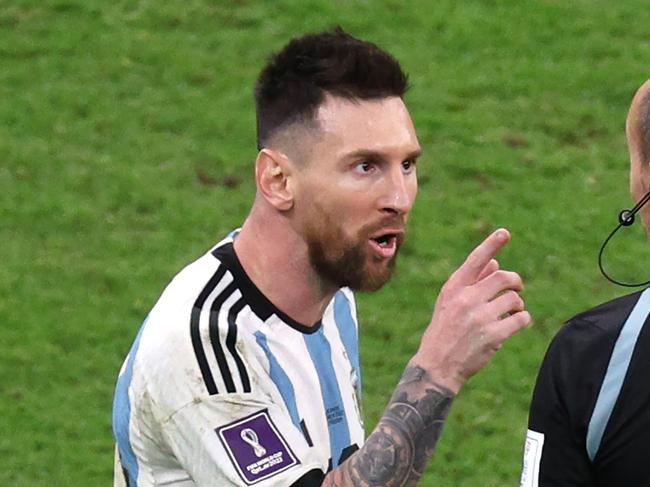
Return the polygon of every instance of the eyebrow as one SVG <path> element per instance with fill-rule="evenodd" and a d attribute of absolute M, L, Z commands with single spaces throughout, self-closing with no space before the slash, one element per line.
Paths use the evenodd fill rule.
<path fill-rule="evenodd" d="M 385 159 L 385 153 L 380 151 L 376 151 L 364 149 L 360 149 L 352 152 L 346 155 L 346 159 L 362 158 L 377 159 Z M 422 150 L 423 149 L 419 148 L 415 150 L 408 153 L 404 159 L 405 160 L 414 159 L 420 157 L 422 154 Z"/>

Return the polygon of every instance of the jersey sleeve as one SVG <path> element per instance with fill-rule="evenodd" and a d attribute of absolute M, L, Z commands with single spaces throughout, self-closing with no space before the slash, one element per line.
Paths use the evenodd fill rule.
<path fill-rule="evenodd" d="M 251 338 L 225 320 L 212 323 L 201 330 L 195 343 L 183 328 L 174 325 L 188 313 L 159 313 L 151 315 L 143 334 L 138 356 L 135 361 L 134 374 L 139 381 L 132 385 L 133 398 L 131 416 L 139 431 L 135 448 L 141 467 L 139 476 L 167 482 L 173 475 L 191 479 L 198 486 L 226 486 L 289 487 L 313 470 L 322 471 L 324 467 L 307 441 L 299 424 L 295 423 L 286 403 L 255 354 Z M 203 368 L 197 350 L 203 351 Z M 229 311 L 218 315 L 226 318 L 231 315 Z M 231 301 L 238 302 L 236 295 Z"/>
<path fill-rule="evenodd" d="M 242 395 L 230 395 L 219 398 L 212 397 L 190 404 L 176 412 L 163 425 L 163 432 L 167 442 L 177 459 L 198 485 L 240 486 L 253 485 L 263 487 L 295 485 L 305 487 L 320 485 L 323 475 L 317 462 L 311 458 L 309 446 L 299 428 L 292 423 L 290 417 L 282 407 L 272 402 Z"/>
<path fill-rule="evenodd" d="M 541 366 L 537 379 L 530 408 L 528 430 L 524 452 L 524 459 L 520 487 L 591 487 L 596 485 L 592 465 L 586 451 L 586 435 L 589 419 L 602 375 L 599 371 L 602 367 L 602 356 L 594 355 L 593 342 L 594 329 L 591 323 L 570 322 L 560 331 L 551 344 Z"/>

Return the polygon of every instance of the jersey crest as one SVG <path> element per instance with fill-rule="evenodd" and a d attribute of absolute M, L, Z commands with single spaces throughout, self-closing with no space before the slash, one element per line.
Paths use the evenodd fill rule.
<path fill-rule="evenodd" d="M 215 430 L 239 475 L 247 485 L 252 485 L 260 481 L 273 476 L 291 467 L 300 463 L 289 447 L 287 443 L 273 423 L 266 409 L 219 428 Z"/>

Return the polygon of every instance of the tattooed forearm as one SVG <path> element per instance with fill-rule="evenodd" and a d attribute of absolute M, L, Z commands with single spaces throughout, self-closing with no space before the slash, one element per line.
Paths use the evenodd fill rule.
<path fill-rule="evenodd" d="M 366 445 L 327 477 L 324 486 L 378 486 L 387 487 L 416 485 L 422 474 L 426 465 L 434 450 L 450 408 L 454 395 L 451 391 L 433 382 L 425 370 L 417 366 L 408 366 L 392 397 L 386 410 L 377 427 L 367 440 Z"/>

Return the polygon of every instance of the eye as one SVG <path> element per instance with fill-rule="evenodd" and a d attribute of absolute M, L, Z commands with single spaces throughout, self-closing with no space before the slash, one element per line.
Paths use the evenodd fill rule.
<path fill-rule="evenodd" d="M 402 166 L 403 170 L 407 173 L 412 172 L 415 168 L 417 162 L 415 158 L 411 158 L 406 160 L 402 162 Z"/>
<path fill-rule="evenodd" d="M 355 172 L 357 172 L 363 174 L 367 174 L 371 172 L 372 172 L 375 167 L 373 163 L 366 160 L 357 163 L 354 167 Z"/>

